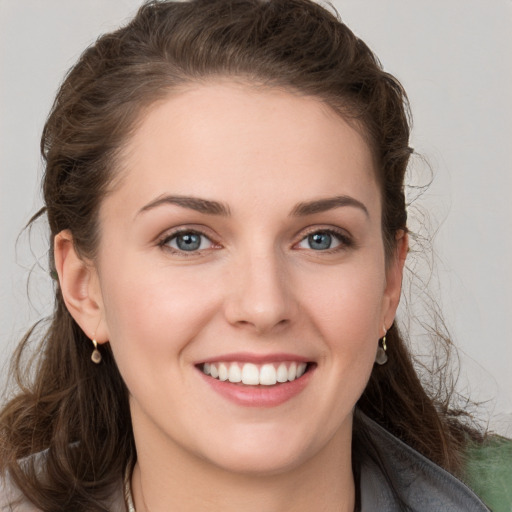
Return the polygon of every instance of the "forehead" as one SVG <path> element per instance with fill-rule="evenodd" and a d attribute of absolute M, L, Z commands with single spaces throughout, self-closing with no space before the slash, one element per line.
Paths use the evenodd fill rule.
<path fill-rule="evenodd" d="M 360 132 L 320 100 L 281 89 L 252 86 L 233 82 L 219 82 L 192 86 L 169 95 L 149 108 L 126 144 L 121 160 L 119 190 L 124 190 L 124 200 L 147 201 L 156 193 L 193 194 L 203 197 L 218 195 L 230 196 L 229 192 L 236 189 L 235 200 L 245 194 L 253 200 L 259 197 L 280 200 L 301 200 L 305 193 L 308 197 L 331 195 L 335 191 L 359 195 L 362 200 L 378 192 L 371 150 Z"/>

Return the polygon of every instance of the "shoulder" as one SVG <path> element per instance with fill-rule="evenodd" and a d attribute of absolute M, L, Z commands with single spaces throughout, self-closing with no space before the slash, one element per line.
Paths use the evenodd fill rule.
<path fill-rule="evenodd" d="M 362 510 L 378 510 L 382 512 L 389 512 L 402 509 L 417 512 L 489 512 L 488 508 L 469 487 L 388 432 L 366 416 L 359 413 L 358 418 L 375 450 L 373 456 L 368 455 L 361 462 L 361 500 Z"/>
<path fill-rule="evenodd" d="M 43 510 L 35 506 L 21 491 L 13 480 L 8 472 L 4 474 L 0 474 L 0 512 L 43 512 Z M 126 506 L 124 494 L 124 486 L 121 478 L 118 483 L 114 487 L 107 500 L 102 503 L 103 507 L 110 512 L 126 512 Z M 20 461 L 21 468 L 25 464 L 33 466 L 37 472 L 44 472 L 46 452 L 40 452 Z"/>
<path fill-rule="evenodd" d="M 469 445 L 466 453 L 465 480 L 489 506 L 494 512 L 508 511 L 512 510 L 512 440 L 497 436 L 491 436 L 482 443 L 473 443 Z"/>

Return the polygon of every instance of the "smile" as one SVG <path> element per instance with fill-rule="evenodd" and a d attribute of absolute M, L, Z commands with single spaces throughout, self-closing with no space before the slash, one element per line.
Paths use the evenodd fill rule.
<path fill-rule="evenodd" d="M 203 363 L 200 367 L 204 374 L 220 381 L 227 381 L 231 383 L 240 383 L 251 386 L 273 386 L 281 383 L 292 382 L 303 376 L 308 367 L 307 363 L 290 361 L 291 362 L 281 362 L 260 364 L 236 362 Z"/>

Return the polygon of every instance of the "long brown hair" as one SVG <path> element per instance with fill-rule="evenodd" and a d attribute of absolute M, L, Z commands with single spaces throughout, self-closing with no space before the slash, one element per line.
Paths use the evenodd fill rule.
<path fill-rule="evenodd" d="M 38 215 L 46 213 L 50 228 L 50 248 L 56 235 L 63 229 L 71 230 L 78 253 L 94 259 L 99 233 L 98 210 L 102 200 L 114 185 L 118 155 L 148 106 L 180 87 L 218 77 L 231 77 L 248 82 L 274 86 L 317 97 L 362 131 L 373 151 L 382 195 L 382 231 L 388 258 L 393 252 L 397 231 L 407 230 L 404 177 L 410 155 L 408 102 L 400 82 L 384 71 L 372 51 L 333 14 L 310 0 L 193 0 L 189 2 L 155 1 L 144 4 L 129 25 L 102 37 L 82 55 L 61 86 L 42 134 L 41 149 L 45 161 L 44 192 L 45 207 Z M 90 362 L 91 344 L 65 307 L 59 285 L 55 281 L 55 308 L 49 329 L 43 337 L 32 379 L 22 382 L 21 358 L 34 335 L 30 331 L 20 344 L 13 366 L 21 389 L 0 414 L 0 470 L 8 471 L 23 493 L 42 510 L 103 510 L 101 503 L 135 455 L 127 392 L 108 345 L 102 347 L 103 363 L 97 366 Z M 389 363 L 375 367 L 366 389 L 358 404 L 359 409 L 434 461 L 451 470 L 456 470 L 463 429 L 449 410 L 448 398 L 428 395 L 415 371 L 412 359 L 396 325 L 387 334 Z M 21 458 L 47 449 L 43 473 Z M 50 249 L 50 271 L 55 274 L 53 255 Z"/>

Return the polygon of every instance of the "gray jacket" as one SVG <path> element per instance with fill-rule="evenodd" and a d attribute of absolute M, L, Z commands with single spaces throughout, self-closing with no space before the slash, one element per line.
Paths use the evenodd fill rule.
<path fill-rule="evenodd" d="M 366 416 L 359 414 L 359 418 L 379 452 L 382 463 L 386 466 L 386 475 L 382 470 L 368 455 L 361 460 L 360 490 L 362 511 L 394 512 L 404 510 L 415 512 L 483 512 L 489 510 L 479 498 L 463 483 L 391 434 Z"/>
<path fill-rule="evenodd" d="M 363 455 L 360 461 L 360 499 L 362 512 L 395 512 L 405 510 L 413 512 L 489 512 L 489 510 L 477 496 L 459 480 L 392 435 L 360 412 L 358 417 L 371 441 L 379 452 L 380 465 L 373 461 L 372 457 Z M 0 512 L 42 512 L 27 501 L 7 478 L 0 480 Z M 105 509 L 111 512 L 127 512 L 123 483 L 119 482 L 108 503 L 105 503 Z M 43 453 L 33 457 L 45 457 Z M 381 469 L 382 465 L 386 468 L 385 472 Z"/>

